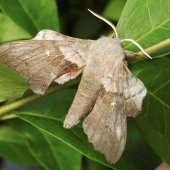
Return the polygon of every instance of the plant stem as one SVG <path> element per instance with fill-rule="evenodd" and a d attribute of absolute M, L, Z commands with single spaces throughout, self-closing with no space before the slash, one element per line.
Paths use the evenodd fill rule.
<path fill-rule="evenodd" d="M 158 52 L 168 47 L 170 47 L 170 38 L 169 38 L 165 40 L 153 45 L 154 46 L 151 46 L 145 49 L 145 51 L 149 54 L 153 54 Z M 144 52 L 141 51 L 137 52 L 137 55 L 143 55 L 143 53 Z"/>
<path fill-rule="evenodd" d="M 66 83 L 63 85 L 57 85 L 54 87 L 49 88 L 49 89 L 45 95 L 41 95 L 33 94 L 29 96 L 22 98 L 11 103 L 4 105 L 0 107 L 0 117 L 1 117 L 7 113 L 12 111 L 22 106 L 35 100 L 43 97 L 56 92 L 71 86 L 78 84 L 79 80 L 80 81 L 79 79 L 76 79 L 71 81 L 67 83 Z"/>

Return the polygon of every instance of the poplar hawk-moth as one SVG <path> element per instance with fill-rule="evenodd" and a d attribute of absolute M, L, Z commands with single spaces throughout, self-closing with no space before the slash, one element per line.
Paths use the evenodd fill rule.
<path fill-rule="evenodd" d="M 97 150 L 104 154 L 106 158 L 109 162 L 114 163 L 120 158 L 124 149 L 126 141 L 126 133 L 127 129 L 126 125 L 127 121 L 127 116 L 131 116 L 135 117 L 142 110 L 142 102 L 147 92 L 147 91 L 143 83 L 134 75 L 130 71 L 125 60 L 127 55 L 123 49 L 119 38 L 103 37 L 96 40 L 89 40 L 70 37 L 51 30 L 42 30 L 32 40 L 24 40 L 11 42 L 0 45 L 0 63 L 4 63 L 16 71 L 28 81 L 33 92 L 39 94 L 44 94 L 52 82 L 62 84 L 77 77 L 81 73 L 83 73 L 76 95 L 63 124 L 65 128 L 70 128 L 77 124 L 82 117 L 85 117 L 83 121 L 83 131 L 87 134 L 89 142 L 93 144 L 95 150 Z"/>

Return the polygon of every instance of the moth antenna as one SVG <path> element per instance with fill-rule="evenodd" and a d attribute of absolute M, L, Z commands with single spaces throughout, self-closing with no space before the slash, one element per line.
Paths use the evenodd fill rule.
<path fill-rule="evenodd" d="M 152 59 L 152 58 L 143 48 L 140 44 L 135 41 L 131 39 L 124 39 L 120 41 L 123 42 L 130 42 L 137 46 L 148 58 Z"/>
<path fill-rule="evenodd" d="M 105 22 L 106 23 L 113 29 L 115 33 L 115 37 L 118 38 L 118 34 L 116 28 L 110 21 L 105 18 L 94 12 L 89 9 L 88 10 L 88 11 L 98 18 Z"/>

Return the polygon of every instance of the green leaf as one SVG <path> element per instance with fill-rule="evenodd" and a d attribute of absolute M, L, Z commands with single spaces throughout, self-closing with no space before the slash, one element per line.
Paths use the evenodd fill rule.
<path fill-rule="evenodd" d="M 85 161 L 86 163 L 87 161 L 86 166 L 84 169 L 84 170 L 88 169 L 89 170 L 111 170 L 111 169 L 103 165 L 91 160 L 86 158 Z"/>
<path fill-rule="evenodd" d="M 11 121 L 11 124 L 13 128 L 14 128 L 25 137 L 26 142 L 27 140 L 29 150 L 42 167 L 47 170 L 53 170 L 55 169 L 60 170 L 64 170 L 68 169 L 73 170 L 80 170 L 81 168 L 81 155 L 70 147 L 59 140 L 58 140 L 52 136 L 34 127 L 27 123 L 16 119 Z M 18 124 L 19 124 L 22 128 L 21 130 Z"/>
<path fill-rule="evenodd" d="M 169 70 L 170 61 L 168 57 L 166 58 L 161 57 L 153 60 L 138 61 L 132 64 L 131 70 L 143 81 L 146 86 L 148 90 L 148 94 L 145 100 L 143 109 L 143 113 L 137 117 L 136 121 L 140 130 L 144 135 L 147 141 L 154 151 L 164 160 L 170 163 L 170 151 L 168 147 L 170 140 L 170 124 L 169 122 L 170 118 L 168 113 L 170 113 L 170 97 L 169 99 L 170 91 L 170 81 L 169 83 L 170 68 Z M 123 13 L 118 24 L 118 29 L 119 35 L 124 38 L 130 38 L 134 39 L 139 42 L 143 47 L 147 47 L 166 39 L 169 38 L 170 32 L 170 1 L 162 0 L 163 1 L 143 0 L 135 0 L 131 1 L 129 0 L 126 5 L 124 9 Z M 132 49 L 128 45 L 128 49 Z"/>
<path fill-rule="evenodd" d="M 106 6 L 104 10 L 103 16 L 104 15 L 106 17 L 115 21 L 118 21 L 120 17 L 124 7 L 127 0 L 111 0 Z"/>
<path fill-rule="evenodd" d="M 0 24 L 1 22 L 0 27 L 0 42 L 11 41 L 9 40 L 24 39 L 22 38 L 26 39 L 31 38 L 31 35 L 29 34 L 16 24 L 5 15 L 6 14 L 0 13 Z"/>
<path fill-rule="evenodd" d="M 42 131 L 32 127 L 33 133 L 29 129 L 29 135 L 27 136 L 29 143 L 30 148 L 32 152 L 39 161 L 44 165 L 45 169 L 54 170 L 54 169 L 63 170 L 69 169 L 72 170 L 80 170 L 81 168 L 81 154 L 80 154 L 67 145 L 62 142 L 58 140 L 52 136 Z M 58 169 L 57 167 L 58 165 Z"/>
<path fill-rule="evenodd" d="M 59 23 L 58 19 L 57 8 L 54 0 L 38 0 L 34 1 L 22 0 L 12 0 L 14 1 L 8 0 L 1 0 L 0 3 L 0 7 L 5 14 L 18 25 L 30 34 L 33 35 L 34 35 L 39 31 L 43 29 L 46 29 L 59 30 Z"/>
<path fill-rule="evenodd" d="M 118 32 L 121 38 L 130 38 L 135 40 L 140 43 L 143 47 L 148 47 L 159 42 L 168 38 L 169 38 L 170 32 L 170 1 L 164 0 L 159 1 L 159 0 L 133 0 L 128 0 L 117 26 Z M 127 49 L 131 49 L 133 48 L 129 48 Z"/>
<path fill-rule="evenodd" d="M 128 156 L 132 159 L 139 169 L 144 170 L 142 169 L 149 170 L 154 169 L 162 162 L 159 157 L 155 154 L 151 148 L 144 139 L 144 138 L 143 134 L 139 130 L 136 125 L 135 119 L 133 118 L 128 118 L 128 125 L 127 138 L 127 142 L 125 150 L 128 154 Z"/>
<path fill-rule="evenodd" d="M 5 125 L 1 125 L 0 132 L 0 156 L 1 156 L 7 159 L 16 164 L 23 166 L 29 166 L 29 167 L 37 165 L 37 164 L 34 158 L 30 153 L 28 150 L 26 141 L 25 140 L 23 136 L 24 135 L 22 135 L 14 129 L 9 126 Z M 23 150 L 24 152 L 24 157 L 23 154 Z"/>
<path fill-rule="evenodd" d="M 168 147 L 170 142 L 170 97 L 169 99 L 170 91 L 170 79 L 169 81 L 170 69 L 169 67 L 170 63 L 170 58 L 166 57 L 168 58 L 160 58 L 154 59 L 151 61 L 138 61 L 137 64 L 133 64 L 132 71 L 136 73 L 139 78 L 143 81 L 146 86 L 148 90 L 148 94 L 146 99 L 145 100 L 143 111 L 141 115 L 137 117 L 136 121 L 138 125 L 138 126 L 144 135 L 147 141 L 152 148 L 162 159 L 162 160 L 166 161 L 170 163 L 170 148 Z"/>
<path fill-rule="evenodd" d="M 125 168 L 131 170 L 135 169 L 133 170 L 141 169 L 137 166 L 140 165 L 137 160 L 138 157 L 136 155 L 136 161 L 133 157 L 133 160 L 126 149 L 123 155 L 117 164 L 113 165 L 109 164 L 105 159 L 103 155 L 93 149 L 92 145 L 87 141 L 87 138 L 83 131 L 80 127 L 76 127 L 68 130 L 63 128 L 63 120 L 66 114 L 73 99 L 74 94 L 76 90 L 69 90 L 69 89 L 62 92 L 57 93 L 44 98 L 33 102 L 28 105 L 23 107 L 19 110 L 16 113 L 18 117 L 27 122 L 45 134 L 45 133 L 52 136 L 57 140 L 59 140 L 73 148 L 82 154 L 93 160 L 101 163 L 109 167 L 111 167 L 117 169 L 121 169 Z M 146 159 L 146 161 L 153 157 L 154 153 L 151 150 L 149 155 L 147 152 Z M 149 169 L 147 164 L 142 166 L 146 168 L 144 169 Z M 31 140 L 36 142 L 36 138 L 33 140 Z M 149 165 L 153 167 L 153 164 Z M 132 148 L 131 146 L 131 150 L 133 150 Z M 143 150 L 143 148 L 140 149 Z M 139 161 L 140 163 L 140 158 Z"/>
<path fill-rule="evenodd" d="M 26 90 L 28 89 L 28 85 L 26 81 L 20 76 L 18 75 L 13 71 L 5 66 L 1 64 L 0 65 L 0 102 L 7 100 L 15 99 L 21 97 Z"/>

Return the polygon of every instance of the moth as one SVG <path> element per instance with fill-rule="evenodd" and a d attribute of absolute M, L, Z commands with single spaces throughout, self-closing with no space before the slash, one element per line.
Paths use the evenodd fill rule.
<path fill-rule="evenodd" d="M 99 151 L 104 154 L 108 162 L 113 163 L 117 162 L 122 154 L 125 147 L 127 127 L 127 116 L 137 116 L 142 109 L 142 102 L 147 92 L 147 91 L 143 83 L 134 75 L 130 71 L 127 66 L 126 57 L 135 55 L 131 52 L 124 51 L 122 47 L 122 42 L 130 39 L 121 40 L 119 39 L 114 25 L 107 20 L 95 13 L 91 11 L 90 12 L 110 25 L 114 29 L 116 37 L 102 37 L 97 40 L 86 40 L 70 37 L 51 30 L 41 30 L 32 40 L 24 40 L 11 42 L 0 45 L 0 63 L 8 64 L 8 66 L 16 71 L 28 81 L 33 92 L 39 94 L 44 94 L 52 82 L 62 84 L 77 77 L 81 73 L 83 73 L 78 89 L 73 102 L 64 121 L 64 128 L 71 128 L 79 122 L 81 118 L 84 118 L 82 126 L 84 131 L 87 135 L 89 142 L 93 144 L 95 150 Z M 134 42 L 146 55 L 150 57 L 139 45 Z"/>

